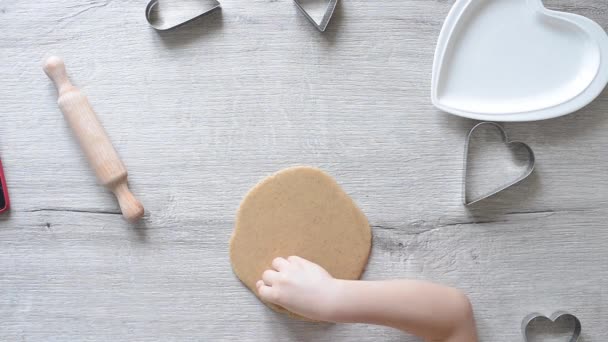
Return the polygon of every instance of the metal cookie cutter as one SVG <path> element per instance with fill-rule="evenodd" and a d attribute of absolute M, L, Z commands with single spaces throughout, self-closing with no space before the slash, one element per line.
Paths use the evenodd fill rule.
<path fill-rule="evenodd" d="M 467 137 L 465 145 L 464 166 L 463 176 L 462 201 L 465 206 L 468 206 L 488 198 L 522 181 L 531 175 L 535 167 L 535 156 L 533 150 L 525 143 L 518 141 L 509 141 L 507 134 L 502 126 L 493 122 L 481 122 L 471 129 Z M 503 142 L 509 147 L 519 146 L 524 148 L 528 153 L 528 163 L 526 169 L 519 177 L 500 186 L 489 192 L 474 198 L 470 198 L 467 194 L 467 177 L 469 150 L 470 142 L 474 132 L 482 126 L 492 126 L 500 132 Z"/>
<path fill-rule="evenodd" d="M 575 315 L 565 312 L 557 312 L 550 316 L 552 317 L 547 317 L 541 314 L 537 313 L 533 313 L 525 317 L 522 323 L 522 330 L 524 342 L 528 342 L 527 328 L 530 326 L 533 321 L 540 319 L 544 320 L 548 320 L 554 323 L 561 320 L 566 319 L 570 319 L 574 321 L 574 330 L 570 339 L 569 342 L 577 342 L 581 336 L 582 330 L 582 326 L 580 321 Z"/>
<path fill-rule="evenodd" d="M 222 8 L 218 0 L 212 0 L 210 6 L 206 6 L 204 1 L 199 5 L 197 5 L 193 15 L 185 16 L 181 16 L 169 18 L 161 18 L 159 15 L 159 1 L 163 0 L 151 0 L 148 4 L 145 11 L 147 21 L 155 30 L 163 31 L 179 27 L 200 17 L 208 14 L 216 10 Z M 188 11 L 193 10 L 190 8 L 183 11 Z"/>
<path fill-rule="evenodd" d="M 319 23 L 314 19 L 310 15 L 302 5 L 301 0 L 294 0 L 294 2 L 298 8 L 304 15 L 320 32 L 324 32 L 328 26 L 329 22 L 332 17 L 336 7 L 338 0 L 328 0 L 328 4 L 322 19 Z"/>

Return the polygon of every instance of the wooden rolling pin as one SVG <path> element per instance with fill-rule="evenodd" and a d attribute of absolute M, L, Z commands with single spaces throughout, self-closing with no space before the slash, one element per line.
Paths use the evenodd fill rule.
<path fill-rule="evenodd" d="M 54 56 L 48 58 L 44 65 L 44 71 L 54 83 L 58 91 L 58 104 L 70 126 L 76 136 L 81 147 L 85 153 L 89 163 L 94 170 L 100 182 L 114 193 L 118 200 L 123 216 L 128 220 L 134 222 L 144 215 L 144 209 L 142 205 L 129 190 L 127 180 L 128 173 L 91 106 L 86 96 L 70 83 L 63 60 Z"/>

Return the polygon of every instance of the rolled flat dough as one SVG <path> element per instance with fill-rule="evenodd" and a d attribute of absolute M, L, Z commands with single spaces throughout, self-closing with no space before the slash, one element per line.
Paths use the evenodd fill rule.
<path fill-rule="evenodd" d="M 330 176 L 318 169 L 307 167 L 292 167 L 281 171 L 264 179 L 248 192 L 238 209 L 235 226 L 230 243 L 230 256 L 233 269 L 238 278 L 257 296 L 256 281 L 260 280 L 263 272 L 271 267 L 272 260 L 276 257 L 299 256 L 321 265 L 335 278 L 346 279 L 359 279 L 367 264 L 371 248 L 371 231 L 366 217 L 353 201 Z M 266 303 L 276 311 L 288 314 L 293 317 L 299 317 L 278 306 Z"/>

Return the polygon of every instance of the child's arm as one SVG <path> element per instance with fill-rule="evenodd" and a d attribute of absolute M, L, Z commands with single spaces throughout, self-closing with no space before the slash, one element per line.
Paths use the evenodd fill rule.
<path fill-rule="evenodd" d="M 476 329 L 472 310 L 469 300 L 463 293 L 455 289 L 425 282 L 401 280 L 391 281 L 351 281 L 335 279 L 320 266 L 299 257 L 289 257 L 288 259 L 278 258 L 273 261 L 273 269 L 264 272 L 263 279 L 257 282 L 258 291 L 262 299 L 281 306 L 293 312 L 314 320 L 348 323 L 366 323 L 390 326 L 419 336 L 430 342 L 477 342 Z"/>

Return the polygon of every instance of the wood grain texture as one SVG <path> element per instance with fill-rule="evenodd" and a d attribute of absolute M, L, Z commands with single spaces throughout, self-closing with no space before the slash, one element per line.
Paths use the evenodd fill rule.
<path fill-rule="evenodd" d="M 144 17 L 145 0 L 27 1 L 0 1 L 3 35 L 0 45 L 0 151 L 12 199 L 12 212 L 0 218 L 0 341 L 230 341 L 282 340 L 304 341 L 419 341 L 389 329 L 360 325 L 321 325 L 294 321 L 271 312 L 240 284 L 229 267 L 228 244 L 237 206 L 248 189 L 265 176 L 289 165 L 306 164 L 320 167 L 336 178 L 371 220 L 375 241 L 365 280 L 405 277 L 433 280 L 463 288 L 473 300 L 482 341 L 507 342 L 520 341 L 520 320 L 531 311 L 569 310 L 581 318 L 585 342 L 603 342 L 608 335 L 607 250 L 608 186 L 608 91 L 579 113 L 544 122 L 505 125 L 511 138 L 528 142 L 537 154 L 537 172 L 524 183 L 468 211 L 460 203 L 462 160 L 465 134 L 475 123 L 438 112 L 430 104 L 430 78 L 434 46 L 443 20 L 454 1 L 426 0 L 375 1 L 342 0 L 325 34 L 318 33 L 288 0 L 238 0 L 221 2 L 224 10 L 175 31 L 159 33 L 148 27 Z M 130 173 L 130 185 L 149 212 L 142 223 L 134 227 L 125 222 L 111 193 L 97 182 L 56 104 L 56 91 L 40 67 L 43 59 L 52 53 L 66 58 L 74 84 L 86 93 Z M 547 7 L 586 15 L 608 29 L 608 4 L 603 0 L 547 0 Z"/>

